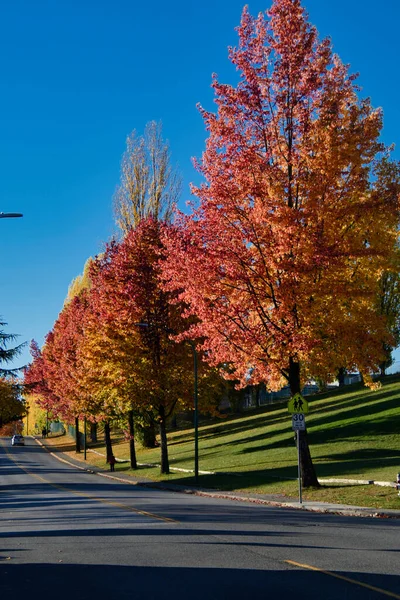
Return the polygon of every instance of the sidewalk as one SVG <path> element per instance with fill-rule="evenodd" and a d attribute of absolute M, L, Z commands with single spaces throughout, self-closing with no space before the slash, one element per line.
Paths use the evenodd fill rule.
<path fill-rule="evenodd" d="M 128 475 L 117 473 L 112 473 L 104 469 L 92 465 L 87 466 L 81 461 L 70 457 L 61 452 L 53 453 L 50 446 L 42 442 L 46 441 L 32 436 L 38 444 L 45 448 L 56 459 L 82 470 L 104 477 L 132 485 L 136 485 L 175 492 L 208 497 L 219 498 L 285 508 L 349 516 L 356 516 L 382 518 L 393 518 L 400 519 L 400 510 L 371 508 L 322 502 L 304 501 L 300 504 L 298 499 L 284 497 L 277 494 L 273 495 L 263 494 L 251 494 L 213 490 L 189 487 L 171 483 L 155 482 L 147 478 L 137 476 L 133 477 Z"/>

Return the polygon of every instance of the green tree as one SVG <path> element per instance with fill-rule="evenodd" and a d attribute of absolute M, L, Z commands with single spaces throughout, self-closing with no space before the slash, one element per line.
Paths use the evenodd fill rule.
<path fill-rule="evenodd" d="M 380 278 L 377 305 L 378 314 L 382 315 L 386 320 L 387 328 L 391 335 L 391 340 L 382 339 L 382 349 L 384 358 L 380 364 L 381 376 L 385 376 L 386 370 L 392 363 L 392 351 L 400 342 L 400 248 L 398 240 L 396 240 L 392 255 L 392 259 L 391 264 L 388 269 L 384 271 Z M 377 164 L 375 174 L 380 187 L 380 194 L 384 197 L 390 194 L 399 194 L 400 188 L 400 163 L 391 161 L 386 156 Z"/>
<path fill-rule="evenodd" d="M 380 292 L 378 302 L 378 309 L 380 313 L 386 317 L 388 328 L 392 336 L 392 342 L 391 344 L 384 340 L 382 342 L 383 353 L 385 358 L 380 364 L 381 376 L 385 376 L 386 370 L 393 364 L 392 353 L 393 349 L 399 344 L 400 340 L 400 275 L 399 271 L 385 271 L 380 279 L 379 288 Z"/>
<path fill-rule="evenodd" d="M 0 429 L 6 424 L 20 419 L 25 413 L 25 407 L 20 395 L 21 391 L 21 386 L 14 381 L 10 381 L 8 378 L 0 377 Z"/>

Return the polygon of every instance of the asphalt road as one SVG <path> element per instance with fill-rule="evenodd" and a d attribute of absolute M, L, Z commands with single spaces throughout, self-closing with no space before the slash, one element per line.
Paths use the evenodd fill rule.
<path fill-rule="evenodd" d="M 400 520 L 348 517 L 257 505 L 159 490 L 122 483 L 80 470 L 58 461 L 32 439 L 27 438 L 25 447 L 12 447 L 9 439 L 0 438 L 0 600 L 26 598 L 31 600 L 53 597 L 59 600 L 147 599 L 202 600 L 290 599 L 327 600 L 400 598 Z"/>

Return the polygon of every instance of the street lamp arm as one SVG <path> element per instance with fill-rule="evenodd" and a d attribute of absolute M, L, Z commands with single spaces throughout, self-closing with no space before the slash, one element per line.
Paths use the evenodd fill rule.
<path fill-rule="evenodd" d="M 0 218 L 16 218 L 24 216 L 22 215 L 24 214 L 18 213 L 8 213 L 0 212 Z"/>

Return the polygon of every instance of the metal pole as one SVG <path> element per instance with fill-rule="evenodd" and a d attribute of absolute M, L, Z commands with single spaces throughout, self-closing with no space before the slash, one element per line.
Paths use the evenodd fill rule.
<path fill-rule="evenodd" d="M 86 415 L 84 418 L 84 460 L 86 460 L 86 450 L 87 446 L 86 443 L 87 442 L 86 437 Z"/>
<path fill-rule="evenodd" d="M 301 472 L 300 451 L 300 431 L 301 430 L 297 429 L 297 441 L 298 461 L 298 471 L 299 491 L 299 503 L 302 504 L 302 487 Z"/>
<path fill-rule="evenodd" d="M 197 358 L 197 354 L 196 349 L 194 343 L 191 343 L 192 350 L 193 354 L 194 368 L 194 440 L 195 448 L 194 446 L 195 455 L 194 459 L 195 463 L 195 483 L 198 484 L 199 470 L 199 460 L 198 437 L 198 375 Z"/>

